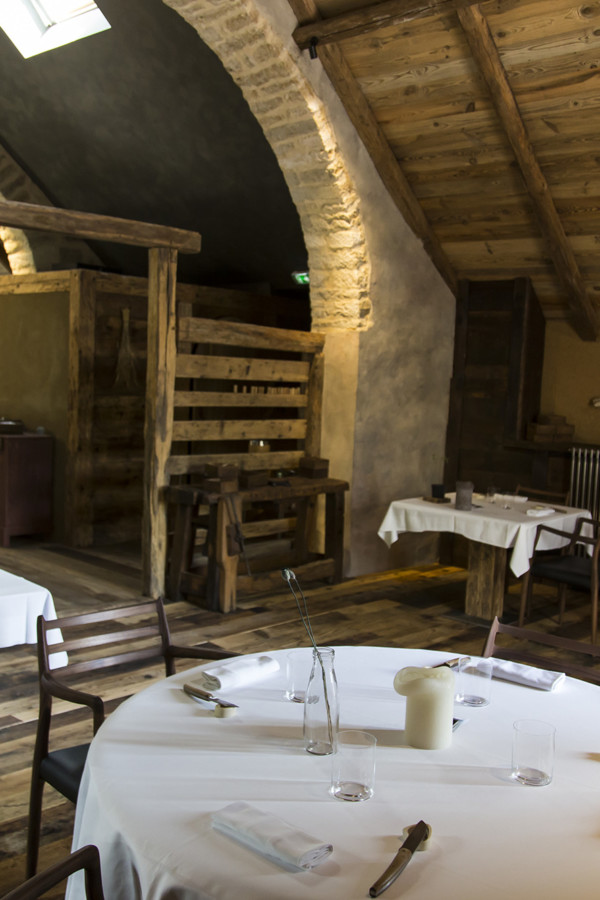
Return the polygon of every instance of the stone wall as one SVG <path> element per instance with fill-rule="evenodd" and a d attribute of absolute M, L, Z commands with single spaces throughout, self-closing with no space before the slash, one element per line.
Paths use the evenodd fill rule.
<path fill-rule="evenodd" d="M 318 60 L 300 53 L 290 37 L 296 23 L 287 0 L 164 0 L 186 18 L 217 54 L 240 87 L 277 156 L 300 215 L 309 256 L 313 329 L 327 332 L 322 453 L 331 460 L 331 473 L 352 482 L 348 506 L 346 575 L 434 559 L 438 543 L 430 537 L 405 536 L 389 552 L 375 532 L 392 498 L 421 494 L 442 477 L 454 330 L 454 298 L 388 195 Z"/>

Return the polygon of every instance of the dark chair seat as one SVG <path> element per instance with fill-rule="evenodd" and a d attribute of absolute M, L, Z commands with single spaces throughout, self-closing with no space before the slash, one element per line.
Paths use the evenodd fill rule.
<path fill-rule="evenodd" d="M 587 593 L 590 597 L 591 617 L 591 635 L 592 643 L 596 643 L 599 593 L 600 522 L 583 516 L 578 519 L 573 532 L 566 532 L 541 523 L 538 527 L 529 571 L 523 576 L 518 627 L 523 626 L 526 613 L 530 611 L 534 581 L 554 582 L 557 586 L 560 608 L 559 622 L 563 621 L 568 588 Z M 565 543 L 561 551 L 540 551 L 538 547 L 541 538 L 547 536 L 560 539 Z M 587 551 L 592 555 L 585 555 Z"/>
<path fill-rule="evenodd" d="M 590 558 L 562 555 L 551 555 L 553 556 L 540 557 L 539 561 L 534 563 L 531 568 L 532 574 L 538 578 L 559 581 L 573 588 L 584 591 L 590 591 L 592 568 L 592 562 Z"/>
<path fill-rule="evenodd" d="M 90 743 L 51 751 L 40 763 L 40 777 L 72 802 L 76 803 L 79 788 L 90 744 Z"/>

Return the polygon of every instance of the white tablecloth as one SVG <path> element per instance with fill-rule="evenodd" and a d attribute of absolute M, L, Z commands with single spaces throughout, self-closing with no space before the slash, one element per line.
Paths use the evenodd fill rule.
<path fill-rule="evenodd" d="M 336 649 L 336 669 L 340 688 L 341 727 L 365 729 L 377 736 L 375 794 L 369 802 L 351 803 L 335 800 L 328 793 L 331 758 L 307 755 L 302 744 L 302 705 L 284 700 L 285 676 L 283 671 L 256 685 L 226 695 L 241 706 L 236 717 L 220 720 L 184 694 L 180 685 L 194 678 L 190 672 L 157 683 L 125 703 L 104 723 L 91 746 L 76 813 L 74 848 L 93 842 L 100 848 L 106 897 L 112 900 L 217 900 L 359 900 L 396 854 L 404 827 L 424 818 L 433 828 L 432 847 L 417 855 L 385 896 L 407 900 L 455 900 L 523 898 L 597 900 L 600 882 L 600 688 L 569 678 L 552 694 L 494 680 L 490 707 L 470 710 L 457 706 L 457 715 L 465 719 L 447 750 L 423 751 L 405 746 L 403 735 L 405 700 L 392 690 L 393 674 L 406 665 L 434 664 L 457 654 L 363 647 Z M 334 845 L 329 861 L 311 871 L 290 873 L 211 829 L 209 815 L 236 800 L 244 800 Z M 557 752 L 554 781 L 546 787 L 524 787 L 509 779 L 513 720 L 530 717 L 551 721 L 557 728 Z M 81 900 L 83 893 L 78 877 L 69 884 L 68 900 Z"/>
<path fill-rule="evenodd" d="M 378 535 L 390 546 L 402 532 L 449 532 L 461 535 L 471 540 L 503 548 L 513 548 L 510 560 L 510 567 L 516 577 L 520 577 L 529 569 L 537 528 L 542 523 L 561 530 L 572 531 L 579 517 L 591 517 L 590 511 L 562 506 L 565 512 L 555 512 L 542 517 L 528 515 L 527 510 L 536 510 L 541 505 L 537 502 L 513 502 L 509 509 L 505 509 L 502 502 L 492 503 L 484 499 L 474 499 L 477 508 L 467 511 L 459 511 L 454 508 L 454 495 L 448 495 L 452 501 L 447 504 L 437 504 L 418 498 L 392 501 L 378 531 Z M 544 533 L 538 544 L 538 549 L 545 550 L 557 549 L 567 543 L 563 539 Z"/>
<path fill-rule="evenodd" d="M 52 596 L 47 589 L 6 571 L 0 569 L 0 647 L 8 647 L 27 643 L 34 645 L 37 641 L 36 625 L 38 616 L 42 615 L 46 620 L 56 619 L 56 613 Z M 56 668 L 67 663 L 67 653 L 61 652 L 50 656 L 51 667 Z M 48 632 L 49 643 L 56 643 L 62 640 L 60 629 L 54 629 Z"/>

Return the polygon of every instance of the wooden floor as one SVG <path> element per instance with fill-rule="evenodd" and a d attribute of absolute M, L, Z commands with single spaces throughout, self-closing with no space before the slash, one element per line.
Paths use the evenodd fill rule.
<path fill-rule="evenodd" d="M 322 644 L 380 645 L 437 649 L 454 654 L 480 654 L 487 631 L 487 624 L 464 616 L 465 571 L 461 569 L 434 565 L 382 573 L 348 580 L 339 585 L 310 585 L 305 590 L 316 640 Z M 0 896 L 23 880 L 31 760 L 37 714 L 37 666 L 34 646 L 0 649 L 0 798 Z M 78 552 L 51 545 L 23 543 L 7 549 L 0 548 L 0 567 L 49 588 L 59 615 L 119 605 L 141 598 L 139 556 L 135 549 L 119 548 L 113 551 Z M 281 592 L 240 601 L 238 611 L 225 617 L 182 602 L 167 605 L 170 624 L 177 643 L 195 644 L 207 640 L 228 651 L 251 652 L 290 647 L 306 641 L 295 604 L 282 580 Z M 46 787 L 40 869 L 69 854 L 74 808 L 57 793 Z M 58 716 L 55 740 L 73 744 L 89 740 L 89 717 L 65 706 Z M 589 640 L 589 609 L 583 597 L 572 603 L 560 632 L 579 640 Z M 556 607 L 551 597 L 543 598 L 536 609 L 535 628 L 557 630 Z M 128 694 L 147 685 L 150 680 L 163 676 L 158 667 L 141 671 L 125 688 Z M 507 599 L 505 622 L 516 617 L 518 587 L 514 585 Z M 48 897 L 63 897 L 61 889 Z"/>

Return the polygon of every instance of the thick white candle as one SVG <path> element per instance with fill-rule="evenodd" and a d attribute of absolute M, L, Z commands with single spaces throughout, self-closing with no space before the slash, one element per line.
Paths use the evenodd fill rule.
<path fill-rule="evenodd" d="M 399 671 L 394 678 L 394 688 L 400 694 L 406 697 L 406 710 L 405 733 L 407 743 L 414 747 L 424 749 L 443 749 L 451 744 L 454 701 L 454 674 L 447 666 L 436 668 L 426 668 L 408 667 Z"/>

